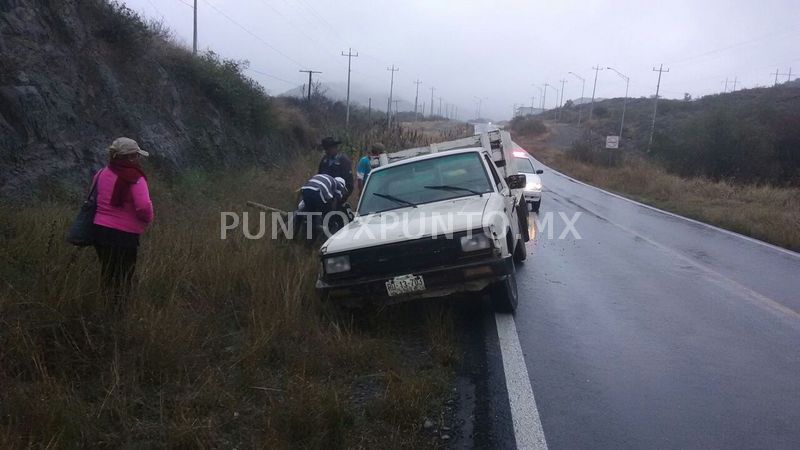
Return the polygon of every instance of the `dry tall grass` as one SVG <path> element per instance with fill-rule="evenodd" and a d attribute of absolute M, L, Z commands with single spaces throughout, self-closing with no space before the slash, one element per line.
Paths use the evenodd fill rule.
<path fill-rule="evenodd" d="M 201 447 L 417 447 L 430 444 L 418 430 L 420 418 L 438 406 L 446 392 L 455 355 L 452 339 L 452 318 L 446 306 L 407 306 L 358 318 L 318 301 L 312 289 L 318 263 L 314 249 L 291 242 L 245 239 L 240 231 L 220 240 L 220 211 L 243 211 L 246 199 L 290 209 L 294 191 L 311 172 L 316 158 L 302 157 L 292 164 L 266 172 L 254 169 L 243 173 L 190 173 L 176 180 L 151 179 L 157 219 L 143 240 L 138 267 L 138 286 L 122 318 L 109 315 L 106 300 L 98 291 L 98 265 L 93 251 L 65 245 L 62 237 L 76 206 L 52 202 L 22 209 L 3 206 L 0 225 L 0 448 L 42 446 L 65 448 L 140 446 Z"/>
<path fill-rule="evenodd" d="M 545 163 L 562 172 L 585 182 L 651 205 L 800 252 L 800 188 L 747 184 L 735 184 L 724 181 L 713 181 L 702 178 L 685 178 L 669 173 L 656 164 L 640 158 L 628 157 L 617 166 L 609 167 L 578 161 L 565 152 L 549 148 L 542 139 L 515 135 L 517 142 Z"/>

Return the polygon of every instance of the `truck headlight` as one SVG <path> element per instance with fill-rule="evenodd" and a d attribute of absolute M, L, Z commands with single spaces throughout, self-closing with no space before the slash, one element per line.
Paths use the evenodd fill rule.
<path fill-rule="evenodd" d="M 460 244 L 462 252 L 470 252 L 487 249 L 491 247 L 491 242 L 488 236 L 482 233 L 465 236 L 460 237 Z"/>
<path fill-rule="evenodd" d="M 534 182 L 528 182 L 525 187 L 524 190 L 529 191 L 540 191 L 542 188 L 542 184 L 539 182 L 532 181 Z"/>
<path fill-rule="evenodd" d="M 324 259 L 324 265 L 325 273 L 330 274 L 334 274 L 349 271 L 351 268 L 348 254 L 341 256 L 337 256 L 329 257 Z"/>

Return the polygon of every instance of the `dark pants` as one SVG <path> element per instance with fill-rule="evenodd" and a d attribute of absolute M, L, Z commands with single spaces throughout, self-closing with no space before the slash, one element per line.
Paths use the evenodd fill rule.
<path fill-rule="evenodd" d="M 101 281 L 105 294 L 112 298 L 114 308 L 120 310 L 130 294 L 132 287 L 138 251 L 139 235 L 96 225 L 96 242 L 95 247 L 101 266 Z"/>
<path fill-rule="evenodd" d="M 302 200 L 305 205 L 303 211 L 307 213 L 321 213 L 311 216 L 312 236 L 316 235 L 316 230 L 322 225 L 324 216 L 331 211 L 331 203 L 323 202 L 319 191 L 308 189 L 303 189 L 301 192 Z M 308 229 L 304 228 L 297 228 L 297 232 L 301 233 L 305 237 Z M 302 218 L 307 220 L 309 216 L 306 216 Z M 310 225 L 307 222 L 306 226 Z"/>

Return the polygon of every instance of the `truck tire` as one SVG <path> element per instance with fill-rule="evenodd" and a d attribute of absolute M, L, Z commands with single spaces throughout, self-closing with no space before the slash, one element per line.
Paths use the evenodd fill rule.
<path fill-rule="evenodd" d="M 495 312 L 514 313 L 518 304 L 518 296 L 515 269 L 512 263 L 512 270 L 505 280 L 493 283 L 489 288 L 489 293 Z"/>
<path fill-rule="evenodd" d="M 538 214 L 540 209 L 541 200 L 533 202 L 532 203 L 532 210 L 533 212 Z"/>
<path fill-rule="evenodd" d="M 527 254 L 525 246 L 525 242 L 521 239 L 517 243 L 513 255 L 513 259 L 515 263 L 521 263 L 526 260 Z"/>
<path fill-rule="evenodd" d="M 529 228 L 529 224 L 528 211 L 529 213 L 528 204 L 523 197 L 518 206 L 518 217 L 519 221 L 520 233 L 523 239 L 523 242 L 528 242 L 530 239 Z"/>

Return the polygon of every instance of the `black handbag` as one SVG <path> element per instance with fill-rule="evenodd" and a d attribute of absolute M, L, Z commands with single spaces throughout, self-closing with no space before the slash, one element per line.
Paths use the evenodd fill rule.
<path fill-rule="evenodd" d="M 93 181 L 89 194 L 82 205 L 75 219 L 67 232 L 66 241 L 71 244 L 81 247 L 93 245 L 95 242 L 95 228 L 94 221 L 97 205 L 97 183 L 101 174 L 98 175 Z"/>

